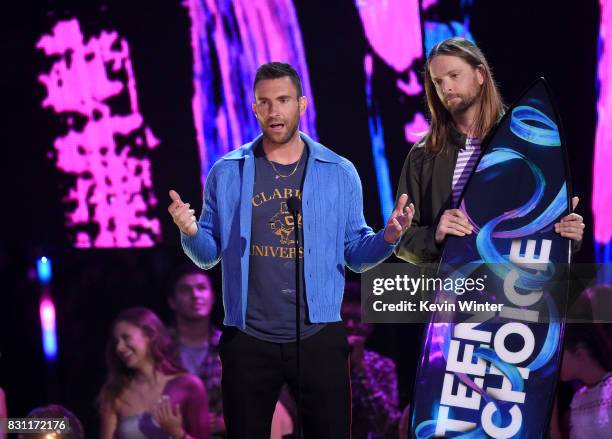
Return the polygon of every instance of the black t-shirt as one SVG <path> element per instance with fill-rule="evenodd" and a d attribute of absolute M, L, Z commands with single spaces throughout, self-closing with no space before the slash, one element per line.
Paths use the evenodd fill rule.
<path fill-rule="evenodd" d="M 245 332 L 262 340 L 274 342 L 295 342 L 295 289 L 296 285 L 295 272 L 295 232 L 293 217 L 288 210 L 287 199 L 296 195 L 301 201 L 302 185 L 308 154 L 306 145 L 299 162 L 287 165 L 268 162 L 261 143 L 255 147 L 255 181 L 252 202 L 251 242 L 249 270 L 249 283 Z M 301 321 L 300 338 L 305 338 L 315 333 L 326 325 L 309 323 L 305 295 L 303 272 L 303 246 L 302 217 L 298 214 L 298 233 L 299 241 L 301 305 L 300 309 Z"/>

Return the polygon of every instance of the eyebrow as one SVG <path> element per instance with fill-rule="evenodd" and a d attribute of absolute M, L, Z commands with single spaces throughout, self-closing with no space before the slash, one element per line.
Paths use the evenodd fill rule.
<path fill-rule="evenodd" d="M 293 97 L 289 95 L 282 95 L 275 98 L 273 98 L 277 100 L 282 99 L 290 99 Z M 261 98 L 256 98 L 256 101 L 265 101 L 270 99 L 271 98 L 263 97 L 259 97 Z"/>
<path fill-rule="evenodd" d="M 449 74 L 457 73 L 461 71 L 462 70 L 458 68 L 454 68 L 450 70 L 449 70 L 439 77 L 436 77 L 432 75 L 432 79 L 435 83 L 435 81 L 440 79 L 444 76 L 451 75 Z"/>

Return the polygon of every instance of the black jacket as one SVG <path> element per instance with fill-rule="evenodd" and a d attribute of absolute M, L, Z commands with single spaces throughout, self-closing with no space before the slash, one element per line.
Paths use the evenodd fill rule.
<path fill-rule="evenodd" d="M 458 131 L 451 125 L 445 145 L 438 154 L 433 154 L 426 151 L 424 139 L 416 143 L 410 151 L 405 161 L 398 186 L 397 197 L 403 193 L 408 193 L 409 201 L 415 205 L 415 213 L 411 226 L 406 232 L 395 250 L 395 254 L 400 258 L 413 263 L 422 263 L 435 262 L 439 260 L 442 246 L 435 243 L 435 233 L 439 219 L 445 210 L 452 208 L 452 180 L 459 150 L 465 146 L 466 136 Z"/>

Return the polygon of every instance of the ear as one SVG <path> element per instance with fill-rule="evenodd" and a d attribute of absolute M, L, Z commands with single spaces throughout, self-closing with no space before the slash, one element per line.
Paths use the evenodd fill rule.
<path fill-rule="evenodd" d="M 252 110 L 255 116 L 256 117 L 257 117 L 256 104 L 257 103 L 252 103 Z"/>
<path fill-rule="evenodd" d="M 305 112 L 307 107 L 307 99 L 305 96 L 301 96 L 298 100 L 299 106 L 299 113 L 301 117 Z"/>
<path fill-rule="evenodd" d="M 485 70 L 484 65 L 480 64 L 479 65 L 475 67 L 478 84 L 482 86 L 484 84 L 485 74 Z"/>

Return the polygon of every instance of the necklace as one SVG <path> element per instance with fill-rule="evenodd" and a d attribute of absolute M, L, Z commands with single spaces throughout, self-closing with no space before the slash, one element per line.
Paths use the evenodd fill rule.
<path fill-rule="evenodd" d="M 276 175 L 275 174 L 275 179 L 286 178 L 291 177 L 297 170 L 301 162 L 302 157 L 304 152 L 304 149 L 303 149 L 298 161 L 297 162 L 294 168 L 289 174 L 285 175 L 281 174 L 277 169 L 272 161 L 270 161 L 266 155 L 266 159 L 273 169 Z"/>

